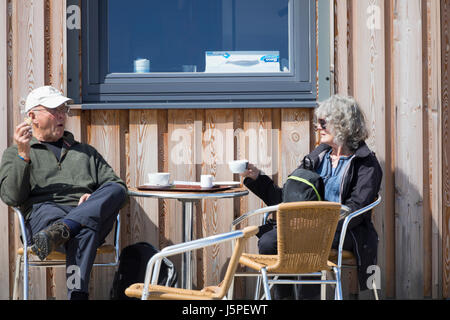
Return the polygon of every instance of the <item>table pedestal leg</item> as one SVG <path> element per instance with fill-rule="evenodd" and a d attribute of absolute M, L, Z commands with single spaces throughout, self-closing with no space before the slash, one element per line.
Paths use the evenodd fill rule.
<path fill-rule="evenodd" d="M 181 201 L 183 209 L 183 242 L 188 242 L 192 240 L 193 235 L 192 231 L 193 221 L 193 202 L 187 201 Z M 183 254 L 182 259 L 182 288 L 185 288 L 191 290 L 192 286 L 191 251 L 190 251 Z"/>

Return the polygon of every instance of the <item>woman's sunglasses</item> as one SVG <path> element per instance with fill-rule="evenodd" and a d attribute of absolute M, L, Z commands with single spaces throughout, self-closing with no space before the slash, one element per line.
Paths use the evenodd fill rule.
<path fill-rule="evenodd" d="M 316 130 L 318 130 L 318 126 L 320 125 L 321 129 L 326 130 L 327 126 L 327 124 L 326 120 L 322 119 L 318 119 L 318 123 L 316 125 Z"/>

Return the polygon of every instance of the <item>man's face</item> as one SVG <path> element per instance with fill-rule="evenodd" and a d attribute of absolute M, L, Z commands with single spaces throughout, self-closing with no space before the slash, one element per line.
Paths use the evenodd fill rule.
<path fill-rule="evenodd" d="M 41 106 L 37 106 L 30 111 L 29 114 L 33 122 L 33 134 L 38 140 L 48 142 L 56 142 L 63 136 L 64 132 L 67 115 L 69 111 L 69 107 L 64 104 L 56 108 L 52 109 Z"/>

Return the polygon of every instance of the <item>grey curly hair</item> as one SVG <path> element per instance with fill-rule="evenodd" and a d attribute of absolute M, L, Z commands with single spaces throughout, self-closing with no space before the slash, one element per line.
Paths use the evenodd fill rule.
<path fill-rule="evenodd" d="M 351 151 L 358 149 L 360 142 L 365 141 L 368 137 L 368 132 L 364 115 L 354 98 L 337 95 L 335 95 L 320 103 L 315 112 L 316 119 L 324 119 L 327 123 L 330 131 L 334 137 L 334 141 L 337 145 L 346 146 Z"/>

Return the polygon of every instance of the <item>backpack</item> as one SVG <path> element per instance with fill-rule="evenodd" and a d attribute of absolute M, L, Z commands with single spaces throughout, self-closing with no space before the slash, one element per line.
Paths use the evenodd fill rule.
<path fill-rule="evenodd" d="M 119 265 L 118 270 L 115 274 L 110 295 L 111 300 L 136 300 L 125 295 L 125 289 L 135 283 L 143 283 L 145 279 L 145 275 L 147 264 L 152 256 L 159 252 L 157 249 L 150 244 L 145 242 L 140 242 L 126 247 L 122 251 L 119 258 Z M 168 286 L 173 287 L 177 287 L 177 273 L 173 264 L 169 259 L 163 257 L 158 280 L 158 285 Z"/>
<path fill-rule="evenodd" d="M 298 168 L 290 174 L 283 187 L 282 198 L 283 196 L 283 202 L 310 201 L 323 201 L 324 197 L 324 183 L 322 178 L 320 175 L 313 171 L 302 168 Z"/>

